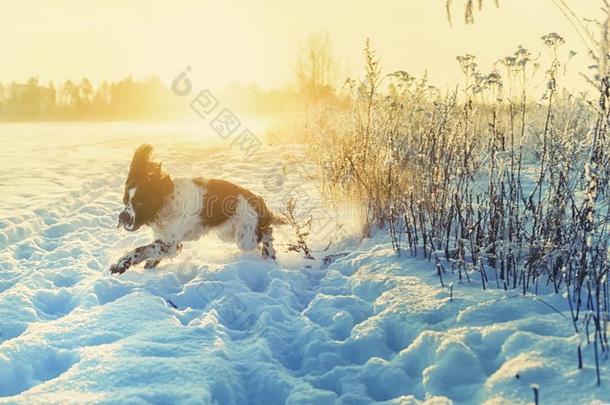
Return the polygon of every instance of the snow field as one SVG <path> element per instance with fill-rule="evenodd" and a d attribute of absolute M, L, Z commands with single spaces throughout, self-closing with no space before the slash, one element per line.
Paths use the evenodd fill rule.
<path fill-rule="evenodd" d="M 36 147 L 25 153 L 15 147 L 0 157 L 5 166 L 37 156 L 42 158 L 16 180 L 3 173 L 9 196 L 0 206 L 0 403 L 84 403 L 353 404 L 385 403 L 416 404 L 533 403 L 532 383 L 540 386 L 541 403 L 586 403 L 610 400 L 610 389 L 596 387 L 592 349 L 584 347 L 584 370 L 577 370 L 575 336 L 564 298 L 556 295 L 521 296 L 518 291 L 482 290 L 475 273 L 472 283 L 460 282 L 450 274 L 445 274 L 445 284 L 453 283 L 453 292 L 440 286 L 434 265 L 420 258 L 396 257 L 384 235 L 365 241 L 358 246 L 346 243 L 339 249 L 352 251 L 326 267 L 283 251 L 282 246 L 290 236 L 290 229 L 277 230 L 278 263 L 262 260 L 258 252 L 243 252 L 212 237 L 186 245 L 181 255 L 153 270 L 137 267 L 118 277 L 110 276 L 106 268 L 126 250 L 151 240 L 148 231 L 131 234 L 116 229 L 116 216 L 121 207 L 122 186 L 132 150 L 141 140 L 141 136 L 109 138 L 95 134 L 80 144 L 71 139 L 48 146 L 27 138 Z M 255 162 L 244 162 L 223 151 L 211 151 L 197 140 L 179 138 L 174 145 L 158 135 L 147 135 L 147 141 L 156 145 L 171 174 L 230 178 L 263 195 L 277 211 L 284 199 L 304 182 L 285 162 L 286 148 L 268 147 Z M 318 213 L 315 197 L 304 202 L 302 210 Z M 610 370 L 606 361 L 602 363 L 602 380 L 609 383 Z M 308 186 L 306 194 L 311 196 L 315 187 Z M 297 155 L 299 147 L 289 147 Z"/>

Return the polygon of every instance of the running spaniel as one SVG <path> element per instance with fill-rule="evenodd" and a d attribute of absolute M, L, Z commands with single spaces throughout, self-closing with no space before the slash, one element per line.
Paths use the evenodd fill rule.
<path fill-rule="evenodd" d="M 161 167 L 161 163 L 151 161 L 152 147 L 146 143 L 137 148 L 133 156 L 125 187 L 123 201 L 125 206 L 119 217 L 119 226 L 131 232 L 138 230 L 142 225 L 151 226 L 156 240 L 149 244 L 135 248 L 110 267 L 110 273 L 122 274 L 130 267 L 145 261 L 144 268 L 154 268 L 163 258 L 175 255 L 182 249 L 182 242 L 196 240 L 213 229 L 223 241 L 235 242 L 240 249 L 247 250 L 255 249 L 262 244 L 262 257 L 275 259 L 275 250 L 273 246 L 272 225 L 285 223 L 270 211 L 261 197 L 239 186 L 224 180 L 200 178 L 180 178 L 172 179 Z"/>

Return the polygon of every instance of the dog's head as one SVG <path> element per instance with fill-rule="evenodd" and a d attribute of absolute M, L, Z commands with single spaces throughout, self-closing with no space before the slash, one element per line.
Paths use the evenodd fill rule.
<path fill-rule="evenodd" d="M 169 175 L 161 169 L 161 164 L 150 160 L 153 148 L 147 144 L 143 144 L 136 149 L 133 156 L 127 180 L 126 180 L 123 200 L 125 207 L 119 215 L 119 227 L 122 226 L 129 231 L 136 231 L 144 224 L 149 224 L 154 221 L 163 204 L 163 200 L 173 189 L 173 183 Z"/>

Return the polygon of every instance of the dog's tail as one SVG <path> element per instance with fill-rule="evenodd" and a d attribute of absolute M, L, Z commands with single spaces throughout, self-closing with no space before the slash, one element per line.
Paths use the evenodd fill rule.
<path fill-rule="evenodd" d="M 281 215 L 275 214 L 277 213 L 272 213 L 271 218 L 271 222 L 269 222 L 273 225 L 285 225 L 289 224 L 289 221 Z"/>

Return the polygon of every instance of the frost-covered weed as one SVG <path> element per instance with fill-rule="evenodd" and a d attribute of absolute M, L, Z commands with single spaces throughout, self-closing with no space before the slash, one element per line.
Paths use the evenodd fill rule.
<path fill-rule="evenodd" d="M 351 199 L 361 208 L 362 237 L 366 237 L 379 230 L 388 230 L 395 250 L 434 259 L 441 283 L 443 272 L 451 270 L 468 279 L 473 272 L 479 272 L 483 285 L 536 293 L 540 285 L 550 285 L 557 292 L 566 291 L 572 310 L 576 332 L 580 332 L 579 318 L 584 311 L 596 350 L 608 353 L 607 324 L 609 305 L 608 282 L 608 181 L 610 177 L 610 104 L 610 69 L 604 56 L 598 64 L 603 70 L 589 80 L 596 85 L 599 100 L 592 100 L 586 95 L 573 95 L 560 87 L 563 38 L 552 32 L 541 39 L 552 60 L 545 72 L 546 88 L 541 100 L 530 93 L 530 80 L 542 69 L 530 51 L 520 46 L 513 54 L 500 59 L 490 74 L 481 73 L 472 54 L 457 58 L 466 80 L 465 90 L 443 92 L 429 84 L 426 78 L 417 79 L 403 71 L 383 76 L 380 62 L 367 40 L 365 48 L 365 73 L 363 79 L 345 82 L 352 108 L 336 112 L 331 125 L 317 131 L 315 125 L 310 126 L 311 154 L 318 162 L 324 189 L 329 198 Z M 607 29 L 604 36 L 600 43 L 608 44 Z M 600 44 L 600 55 L 608 54 Z"/>

